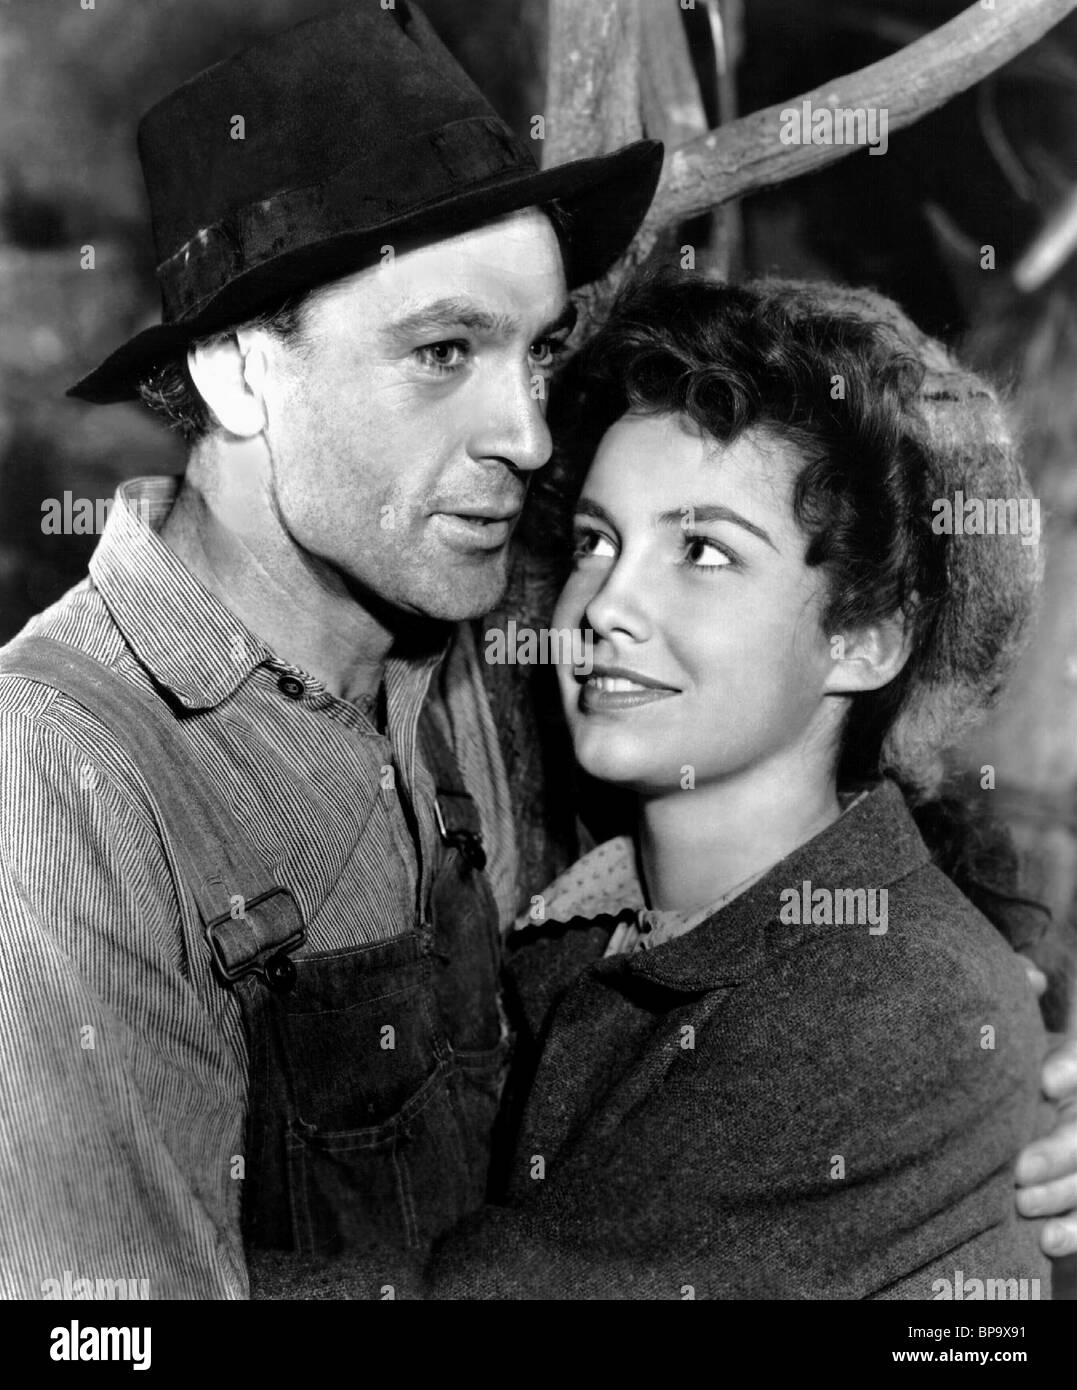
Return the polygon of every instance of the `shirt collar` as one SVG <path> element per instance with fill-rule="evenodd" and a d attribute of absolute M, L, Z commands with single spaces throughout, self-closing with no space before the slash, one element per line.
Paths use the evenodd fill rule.
<path fill-rule="evenodd" d="M 310 675 L 284 662 L 203 585 L 163 541 L 159 533 L 178 495 L 181 479 L 173 476 L 138 477 L 120 485 L 99 543 L 90 560 L 89 575 L 131 651 L 157 684 L 172 693 L 184 709 L 207 710 L 228 699 L 259 665 L 269 664 L 311 680 Z M 408 685 L 406 704 L 423 700 L 431 675 L 444 656 L 445 646 L 420 658 L 391 656 L 386 666 L 386 683 L 391 705 L 403 699 L 402 686 Z M 417 680 L 422 690 L 411 689 Z"/>
<path fill-rule="evenodd" d="M 230 696 L 258 665 L 273 659 L 273 653 L 202 585 L 158 535 L 178 494 L 181 478 L 157 476 L 134 479 L 120 485 L 100 541 L 88 565 L 91 578 L 132 652 L 158 685 L 173 693 L 182 705 L 191 710 L 211 708 Z"/>
<path fill-rule="evenodd" d="M 576 918 L 609 915 L 616 916 L 626 909 L 638 910 L 645 908 L 645 899 L 636 866 L 633 839 L 626 834 L 597 845 L 555 878 L 543 892 L 543 920 L 566 923 Z M 525 929 L 535 924 L 533 909 L 526 909 L 516 920 L 516 929 Z"/>

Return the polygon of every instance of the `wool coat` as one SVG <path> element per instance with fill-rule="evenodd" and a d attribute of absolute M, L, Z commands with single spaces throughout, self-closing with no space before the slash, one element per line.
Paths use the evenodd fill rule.
<path fill-rule="evenodd" d="M 525 933 L 507 966 L 519 1038 L 499 1199 L 442 1244 L 428 1273 L 427 1295 L 439 1298 L 642 1298 L 925 1299 L 974 1296 L 980 1279 L 985 1297 L 1050 1297 L 1048 1266 L 1038 1247 L 1036 1226 L 1015 1213 L 1013 1167 L 1017 1153 L 1041 1126 L 1037 1076 L 1047 1039 L 1020 959 L 987 919 L 935 868 L 896 784 L 886 781 L 698 928 L 651 951 L 603 958 L 616 918 L 582 920 Z"/>

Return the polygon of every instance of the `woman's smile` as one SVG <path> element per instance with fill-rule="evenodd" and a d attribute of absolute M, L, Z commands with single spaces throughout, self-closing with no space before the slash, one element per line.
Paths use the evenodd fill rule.
<path fill-rule="evenodd" d="M 578 708 L 584 715 L 628 710 L 666 699 L 682 692 L 638 673 L 619 668 L 596 666 L 588 674 L 577 673 L 576 678 L 580 685 Z"/>

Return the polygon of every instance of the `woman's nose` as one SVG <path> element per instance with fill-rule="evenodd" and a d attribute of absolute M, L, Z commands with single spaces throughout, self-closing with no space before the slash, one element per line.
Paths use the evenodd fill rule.
<path fill-rule="evenodd" d="M 585 623 L 592 628 L 597 638 L 612 638 L 619 635 L 638 641 L 645 640 L 650 633 L 652 622 L 648 609 L 644 576 L 621 562 L 608 571 L 585 606 L 584 613 Z"/>

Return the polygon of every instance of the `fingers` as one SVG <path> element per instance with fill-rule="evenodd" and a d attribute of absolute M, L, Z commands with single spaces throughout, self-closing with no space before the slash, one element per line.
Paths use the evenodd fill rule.
<path fill-rule="evenodd" d="M 1018 1187 L 1016 1195 L 1017 1210 L 1023 1216 L 1033 1218 L 1051 1217 L 1040 1230 L 1040 1245 L 1046 1255 L 1057 1258 L 1077 1252 L 1077 1117 L 1070 1115 L 1063 1118 L 1053 1132 L 1022 1151 L 1017 1163 L 1017 1181 L 1024 1185 Z"/>
<path fill-rule="evenodd" d="M 1044 1093 L 1062 1106 L 1052 1132 L 1023 1149 L 1016 1168 L 1018 1212 L 1025 1217 L 1050 1217 L 1040 1232 L 1040 1246 L 1049 1257 L 1057 1258 L 1077 1252 L 1077 1036 L 1070 1034 L 1046 1057 L 1040 1079 Z"/>
<path fill-rule="evenodd" d="M 1021 961 L 1032 988 L 1037 998 L 1042 998 L 1047 991 L 1048 983 L 1047 977 L 1028 957 L 1022 957 Z"/>
<path fill-rule="evenodd" d="M 1077 1253 L 1077 1215 L 1072 1215 L 1066 1218 L 1055 1219 L 1046 1223 L 1040 1234 L 1040 1245 L 1045 1254 L 1054 1259 Z"/>
<path fill-rule="evenodd" d="M 1046 1056 L 1042 1071 L 1042 1083 L 1045 1094 L 1056 1101 L 1077 1100 L 1077 1036 L 1069 1035 Z"/>
<path fill-rule="evenodd" d="M 1072 1216 L 1077 1220 L 1077 1173 L 1070 1173 L 1055 1180 L 1019 1188 L 1016 1195 L 1018 1210 L 1023 1217 L 1043 1217 L 1047 1216 L 1067 1218 Z"/>
<path fill-rule="evenodd" d="M 1069 1110 L 1060 1114 L 1051 1133 L 1036 1140 L 1020 1152 L 1016 1167 L 1016 1181 L 1022 1188 L 1051 1184 L 1059 1180 L 1072 1179 L 1077 1183 L 1077 1113 Z M 1046 1208 L 1035 1214 L 1043 1214 L 1049 1210 L 1051 1214 L 1057 1214 L 1066 1208 Z M 1077 1207 L 1077 1187 L 1075 1187 L 1072 1205 Z"/>

